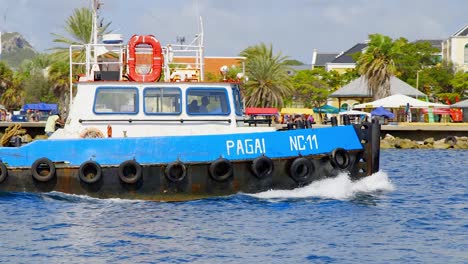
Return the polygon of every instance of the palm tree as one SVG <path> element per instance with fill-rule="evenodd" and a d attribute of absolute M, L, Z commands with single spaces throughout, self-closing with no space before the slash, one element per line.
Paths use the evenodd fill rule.
<path fill-rule="evenodd" d="M 54 51 L 54 57 L 57 59 L 68 60 L 69 52 L 69 45 L 82 45 L 91 43 L 92 38 L 93 18 L 93 11 L 88 8 L 80 8 L 74 10 L 73 14 L 67 19 L 66 24 L 64 28 L 66 32 L 70 35 L 70 38 L 57 34 L 53 33 L 52 34 L 55 38 L 53 41 L 57 43 L 65 44 L 65 47 L 55 47 L 51 49 Z M 104 24 L 102 19 L 99 24 L 103 25 L 98 29 L 98 34 L 103 34 L 108 33 L 108 28 L 111 23 Z M 85 56 L 85 52 L 78 52 L 73 54 L 74 60 L 77 59 L 77 61 L 84 61 Z"/>
<path fill-rule="evenodd" d="M 62 109 L 69 104 L 69 63 L 62 61 L 58 61 L 50 66 L 49 71 L 49 79 L 53 85 L 52 90 L 55 97 L 58 98 L 60 109 Z"/>
<path fill-rule="evenodd" d="M 51 34 L 56 38 L 52 41 L 66 45 L 63 47 L 55 47 L 51 49 L 54 53 L 51 55 L 54 61 L 49 70 L 49 77 L 54 86 L 53 89 L 54 94 L 59 98 L 61 103 L 68 101 L 69 85 L 69 45 L 82 45 L 91 43 L 92 38 L 93 18 L 93 11 L 88 8 L 81 8 L 79 9 L 75 9 L 72 15 L 67 20 L 64 28 L 70 37 L 63 36 L 53 33 Z M 72 53 L 73 62 L 85 62 L 86 54 L 83 49 Z M 108 29 L 111 23 L 104 24 L 102 19 L 99 24 L 102 26 L 98 29 L 98 34 L 104 34 L 109 32 Z M 79 74 L 84 72 L 84 66 L 80 66 L 75 73 Z"/>
<path fill-rule="evenodd" d="M 272 46 L 268 47 L 262 43 L 260 44 L 246 49 L 239 54 L 246 57 L 246 73 L 248 80 L 245 86 L 245 92 L 247 99 L 246 106 L 267 107 L 280 107 L 284 105 L 284 99 L 290 96 L 293 86 L 290 78 L 288 75 L 288 68 L 284 63 L 287 58 L 281 55 L 282 54 L 273 55 Z"/>
<path fill-rule="evenodd" d="M 357 67 L 360 74 L 364 76 L 368 84 L 369 93 L 373 96 L 374 100 L 386 97 L 390 95 L 390 78 L 395 75 L 396 69 L 394 59 L 400 55 L 400 49 L 405 43 L 400 39 L 393 41 L 390 37 L 377 34 L 371 34 L 369 43 L 366 51 L 363 52 L 359 57 L 357 61 Z"/>

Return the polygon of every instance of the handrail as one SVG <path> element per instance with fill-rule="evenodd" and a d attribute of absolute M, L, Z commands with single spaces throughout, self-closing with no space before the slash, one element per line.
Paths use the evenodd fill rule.
<path fill-rule="evenodd" d="M 231 119 L 79 119 L 78 121 L 79 123 L 88 122 L 126 122 L 130 123 L 135 122 L 178 122 L 182 123 L 187 122 L 223 122 L 232 123 Z"/>

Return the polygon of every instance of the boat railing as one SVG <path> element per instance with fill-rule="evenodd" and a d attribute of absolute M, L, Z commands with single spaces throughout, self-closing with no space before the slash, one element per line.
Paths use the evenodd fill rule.
<path fill-rule="evenodd" d="M 177 81 L 204 81 L 204 36 L 202 19 L 200 16 L 200 33 L 196 34 L 195 37 L 190 44 L 168 44 L 163 48 L 164 62 L 164 80 L 172 82 Z"/>
<path fill-rule="evenodd" d="M 123 60 L 125 45 L 121 44 L 86 44 L 84 45 L 71 45 L 69 48 L 70 74 L 71 82 L 77 76 L 81 77 L 76 81 L 91 81 L 96 80 L 95 75 L 99 72 L 118 72 L 118 81 L 123 76 L 124 60 Z"/>
<path fill-rule="evenodd" d="M 149 118 L 141 119 L 134 119 L 128 118 L 130 119 L 79 119 L 78 122 L 81 123 L 89 123 L 110 122 L 122 122 L 126 123 L 149 122 L 174 122 L 178 123 L 191 122 L 211 122 L 209 123 L 218 122 L 225 122 L 230 124 L 233 121 L 230 119 L 225 119 L 219 118 L 211 119 L 195 118 L 185 119 L 181 118 L 165 119 L 147 119 Z"/>
<path fill-rule="evenodd" d="M 85 44 L 83 45 L 70 45 L 69 50 L 69 77 L 70 81 L 69 85 L 70 93 L 70 105 L 72 104 L 73 96 L 73 83 L 76 82 L 100 80 L 119 80 L 122 78 L 124 69 L 124 55 L 125 45 L 121 44 Z"/>

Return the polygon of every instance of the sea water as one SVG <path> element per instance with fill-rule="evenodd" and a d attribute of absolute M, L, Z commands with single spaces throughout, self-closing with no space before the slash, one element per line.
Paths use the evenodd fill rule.
<path fill-rule="evenodd" d="M 0 193 L 0 263 L 268 263 L 468 263 L 468 151 L 458 150 L 382 150 L 381 155 L 381 170 L 372 176 L 356 182 L 350 181 L 346 175 L 313 183 L 305 187 L 289 191 L 269 191 L 251 195 L 243 194 L 184 202 L 170 203 L 108 199 L 104 200 L 58 193 L 37 194 L 21 193 Z"/>

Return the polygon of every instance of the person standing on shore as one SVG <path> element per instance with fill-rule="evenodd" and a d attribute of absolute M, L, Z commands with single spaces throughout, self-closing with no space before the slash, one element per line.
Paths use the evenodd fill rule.
<path fill-rule="evenodd" d="M 64 124 L 64 123 L 60 116 L 57 112 L 53 112 L 51 111 L 46 123 L 45 130 L 45 132 L 49 138 L 53 133 L 54 133 L 56 129 L 56 125 L 63 126 Z"/>

